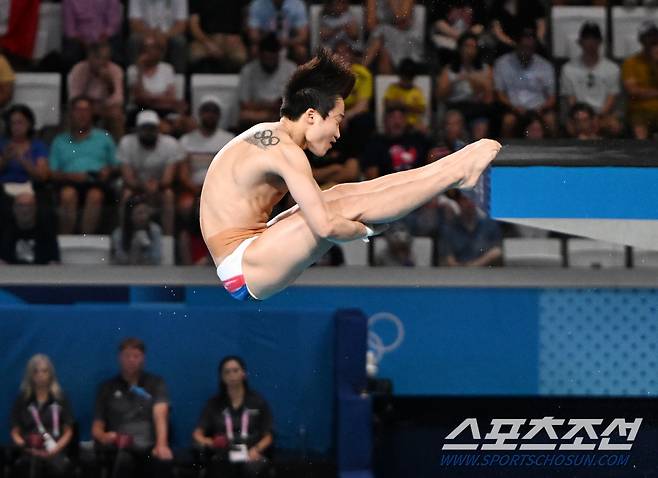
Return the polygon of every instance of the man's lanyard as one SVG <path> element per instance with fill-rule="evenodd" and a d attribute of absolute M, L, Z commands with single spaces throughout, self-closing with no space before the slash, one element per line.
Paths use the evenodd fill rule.
<path fill-rule="evenodd" d="M 229 409 L 224 409 L 224 417 L 226 430 L 226 434 L 229 441 L 234 441 L 233 421 Z M 243 441 L 247 440 L 248 435 L 249 421 L 249 414 L 247 409 L 245 408 L 242 414 L 241 421 L 241 425 L 240 436 Z"/>
<path fill-rule="evenodd" d="M 59 412 L 61 407 L 56 403 L 52 403 L 49 408 L 51 409 L 52 421 L 52 435 L 56 438 L 58 438 L 60 434 L 60 416 Z M 32 416 L 37 426 L 39 433 L 43 435 L 47 432 L 40 418 L 39 412 L 37 408 L 34 404 L 28 405 L 28 409 Z"/>

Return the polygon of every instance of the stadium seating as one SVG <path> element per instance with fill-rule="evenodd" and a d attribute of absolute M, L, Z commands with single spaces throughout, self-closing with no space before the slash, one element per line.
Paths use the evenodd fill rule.
<path fill-rule="evenodd" d="M 601 29 L 604 39 L 604 45 L 606 45 L 607 31 L 607 24 L 605 7 L 579 6 L 554 6 L 551 11 L 552 52 L 554 57 L 559 58 L 574 58 L 580 55 L 580 49 L 578 45 L 578 39 L 580 28 L 584 22 L 592 22 L 597 24 Z"/>
<path fill-rule="evenodd" d="M 14 88 L 14 94 L 12 100 L 12 104 L 24 104 L 30 107 L 33 111 L 35 115 L 37 129 L 47 126 L 55 126 L 59 125 L 61 117 L 61 102 L 60 100 L 62 79 L 60 73 L 17 73 Z"/>
<path fill-rule="evenodd" d="M 58 235 L 58 241 L 60 249 L 61 263 L 73 265 L 110 265 L 110 257 L 111 243 L 110 236 L 104 235 Z"/>
<path fill-rule="evenodd" d="M 39 21 L 37 29 L 37 34 L 33 54 L 33 60 L 40 60 L 53 50 L 58 52 L 62 50 L 62 40 L 63 32 L 62 9 L 60 3 L 41 2 L 39 8 Z"/>
<path fill-rule="evenodd" d="M 586 239 L 569 239 L 567 245 L 567 254 L 569 267 L 589 268 L 624 268 L 626 264 L 626 258 L 625 247 L 621 245 Z"/>
<path fill-rule="evenodd" d="M 310 6 L 309 13 L 310 45 L 311 51 L 315 51 L 320 44 L 320 17 L 324 5 L 316 4 Z M 351 5 L 350 10 L 356 19 L 358 24 L 360 27 L 361 34 L 359 40 L 362 43 L 364 39 L 363 36 L 363 29 L 365 13 L 363 7 L 359 5 Z"/>
<path fill-rule="evenodd" d="M 658 8 L 637 7 L 633 8 L 623 7 L 612 7 L 612 56 L 616 59 L 621 60 L 639 51 L 641 47 L 638 38 L 638 31 L 640 26 L 644 21 L 649 20 L 658 21 Z"/>
<path fill-rule="evenodd" d="M 434 242 L 431 238 L 425 237 L 414 237 L 412 245 L 412 256 L 415 261 L 415 266 L 420 267 L 428 267 L 432 266 L 434 251 Z M 374 246 L 375 258 L 386 250 L 386 240 L 383 238 L 379 238 L 374 241 Z"/>
<path fill-rule="evenodd" d="M 196 114 L 202 98 L 206 95 L 213 95 L 218 98 L 222 107 L 222 112 L 220 122 L 220 127 L 224 128 L 228 128 L 236 126 L 239 118 L 239 108 L 238 91 L 239 75 L 233 74 L 196 74 L 191 76 L 191 86 L 192 96 L 191 100 L 193 113 Z"/>
<path fill-rule="evenodd" d="M 525 266 L 558 267 L 562 266 L 563 260 L 560 239 L 530 238 L 507 238 L 503 240 L 503 252 L 504 264 L 507 266 Z"/>

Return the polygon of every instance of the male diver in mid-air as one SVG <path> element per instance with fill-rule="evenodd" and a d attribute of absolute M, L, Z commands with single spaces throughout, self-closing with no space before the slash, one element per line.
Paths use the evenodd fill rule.
<path fill-rule="evenodd" d="M 218 276 L 229 293 L 236 299 L 266 299 L 286 287 L 337 243 L 368 238 L 385 230 L 388 224 L 406 215 L 448 188 L 473 188 L 482 173 L 501 149 L 501 144 L 492 140 L 480 140 L 440 160 L 420 168 L 394 173 L 365 182 L 340 184 L 322 192 L 315 181 L 304 148 L 322 158 L 340 136 L 339 127 L 344 115 L 344 99 L 352 90 L 355 81 L 349 67 L 322 49 L 316 57 L 296 70 L 286 87 L 279 122 L 257 124 L 232 140 L 217 153 L 208 171 L 201 194 L 200 217 L 202 234 L 217 267 Z M 288 191 L 297 205 L 268 221 L 273 208 Z"/>

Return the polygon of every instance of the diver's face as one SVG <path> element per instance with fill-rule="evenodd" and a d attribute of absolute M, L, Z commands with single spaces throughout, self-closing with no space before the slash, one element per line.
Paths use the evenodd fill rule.
<path fill-rule="evenodd" d="M 306 133 L 307 148 L 314 154 L 319 157 L 325 156 L 327 152 L 340 137 L 340 124 L 344 116 L 344 103 L 342 98 L 338 98 L 334 107 L 324 119 L 317 111 L 308 114 L 312 115 L 309 119 L 310 125 Z"/>

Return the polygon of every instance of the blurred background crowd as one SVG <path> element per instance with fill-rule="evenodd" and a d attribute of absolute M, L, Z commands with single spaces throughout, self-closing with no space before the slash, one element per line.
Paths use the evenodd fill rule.
<path fill-rule="evenodd" d="M 562 139 L 586 141 L 614 138 L 652 139 L 658 128 L 658 25 L 653 1 L 585 2 L 529 0 L 332 0 L 316 3 L 294 0 L 105 0 L 0 0 L 0 110 L 3 114 L 0 147 L 0 262 L 15 264 L 67 263 L 62 248 L 84 244 L 99 248 L 106 263 L 206 265 L 211 263 L 198 226 L 198 202 L 205 173 L 216 152 L 236 135 L 258 122 L 278 120 L 283 87 L 297 65 L 308 60 L 318 46 L 325 46 L 351 64 L 357 80 L 347 104 L 340 140 L 324 159 L 308 155 L 317 181 L 323 189 L 342 182 L 365 180 L 435 161 L 482 137 L 524 141 Z M 365 262 L 371 265 L 491 266 L 503 264 L 502 238 L 547 233 L 499 224 L 486 217 L 489 181 L 486 174 L 474 192 L 448 191 L 393 228 L 369 250 Z M 319 262 L 323 265 L 351 263 L 338 246 Z M 419 242 L 425 258 L 417 257 Z M 291 204 L 285 197 L 280 208 Z"/>

